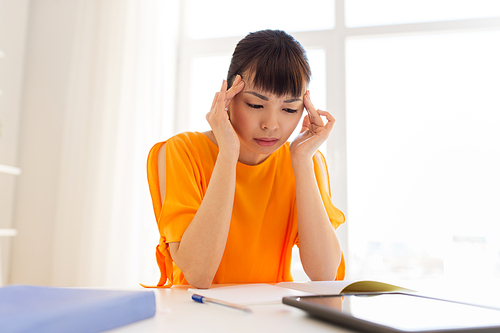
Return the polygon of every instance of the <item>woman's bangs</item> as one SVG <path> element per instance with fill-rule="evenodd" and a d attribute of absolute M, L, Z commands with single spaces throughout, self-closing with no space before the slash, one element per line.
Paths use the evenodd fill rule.
<path fill-rule="evenodd" d="M 293 97 L 300 97 L 304 92 L 304 87 L 308 85 L 310 79 L 310 75 L 308 71 L 309 67 L 298 59 L 280 59 L 280 57 L 275 57 L 271 56 L 258 59 L 251 70 L 254 73 L 253 78 L 253 85 L 258 89 L 269 92 L 280 97 L 289 95 Z"/>

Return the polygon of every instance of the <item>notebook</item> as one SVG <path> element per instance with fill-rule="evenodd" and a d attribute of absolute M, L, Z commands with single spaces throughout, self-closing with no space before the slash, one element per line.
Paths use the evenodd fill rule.
<path fill-rule="evenodd" d="M 100 290 L 80 288 L 64 288 L 18 285 L 0 287 L 0 329 L 1 333 L 20 332 L 52 333 L 57 332 L 101 332 L 155 316 L 156 310 L 155 296 L 153 291 L 134 291 Z"/>

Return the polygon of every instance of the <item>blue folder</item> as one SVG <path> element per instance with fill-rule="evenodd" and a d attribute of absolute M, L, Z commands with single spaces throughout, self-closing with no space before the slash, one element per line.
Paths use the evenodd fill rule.
<path fill-rule="evenodd" d="M 52 333 L 63 332 L 100 332 L 108 330 L 155 316 L 156 307 L 154 291 L 126 291 L 47 287 L 20 285 L 13 285 L 0 288 L 0 332 L 4 333 L 11 332 L 34 332 L 43 333 L 48 332 Z"/>

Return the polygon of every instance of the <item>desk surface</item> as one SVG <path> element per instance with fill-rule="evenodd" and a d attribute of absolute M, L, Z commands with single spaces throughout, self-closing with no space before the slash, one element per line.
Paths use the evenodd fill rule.
<path fill-rule="evenodd" d="M 301 333 L 308 332 L 354 332 L 310 318 L 301 310 L 284 305 L 270 305 L 252 306 L 252 313 L 245 312 L 213 304 L 205 304 L 197 303 L 191 300 L 192 293 L 187 291 L 187 287 L 175 286 L 170 289 L 154 289 L 156 295 L 157 311 L 155 317 L 110 331 L 114 333 L 133 333 L 146 332 L 150 333 L 163 332 L 201 332 L 205 333 L 216 332 L 255 332 L 260 333 L 273 332 Z M 407 283 L 399 284 L 419 291 L 423 294 L 444 298 L 492 306 L 500 308 L 500 280 L 496 279 L 492 281 L 440 281 L 421 281 L 416 284 Z"/>
<path fill-rule="evenodd" d="M 204 333 L 217 332 L 251 332 L 255 333 L 276 332 L 285 332 L 289 333 L 298 332 L 352 332 L 308 317 L 304 312 L 298 309 L 284 305 L 268 305 L 252 306 L 252 314 L 218 305 L 197 303 L 191 300 L 192 293 L 187 291 L 187 287 L 176 286 L 170 289 L 155 289 L 157 306 L 157 312 L 155 317 L 110 331 L 114 333 L 131 333 L 146 332 L 150 333 L 163 332 L 200 332 Z"/>

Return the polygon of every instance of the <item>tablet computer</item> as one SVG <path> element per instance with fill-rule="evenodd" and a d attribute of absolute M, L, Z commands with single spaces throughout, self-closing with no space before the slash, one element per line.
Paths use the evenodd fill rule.
<path fill-rule="evenodd" d="M 283 298 L 283 303 L 302 309 L 312 316 L 329 322 L 341 326 L 362 332 L 422 332 L 429 333 L 474 332 L 500 332 L 500 309 L 484 307 L 427 297 L 416 294 L 394 293 L 361 293 L 354 295 L 340 295 L 287 297 Z"/>

